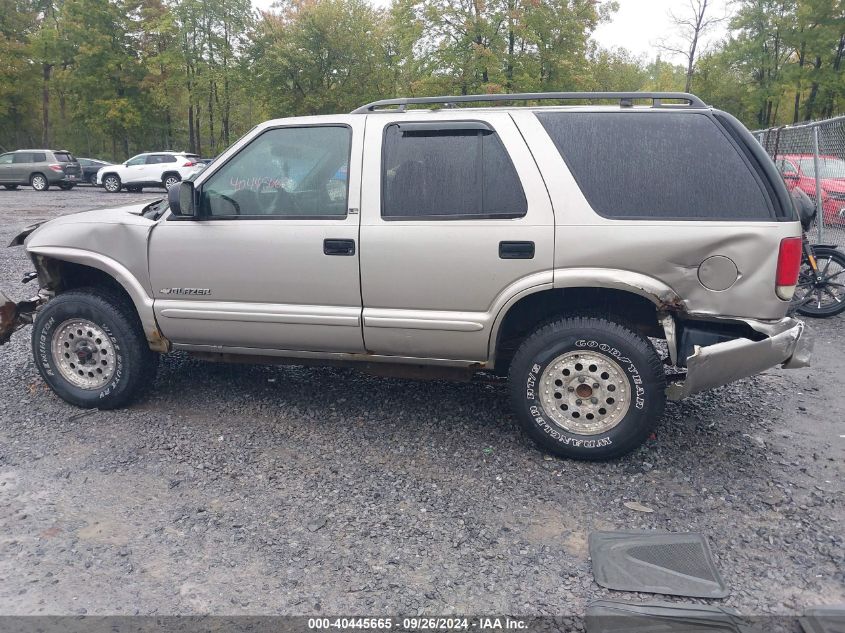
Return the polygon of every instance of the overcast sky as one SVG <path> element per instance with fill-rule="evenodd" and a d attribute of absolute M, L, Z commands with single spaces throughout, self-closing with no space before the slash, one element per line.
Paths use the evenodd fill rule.
<path fill-rule="evenodd" d="M 662 39 L 672 40 L 672 24 L 667 12 L 673 10 L 676 14 L 685 15 L 689 10 L 688 0 L 618 0 L 619 8 L 611 22 L 601 25 L 594 34 L 594 38 L 605 48 L 624 47 L 636 55 L 644 55 L 648 58 L 654 58 L 659 51 L 658 45 Z M 725 16 L 729 0 L 709 0 L 708 13 L 712 11 L 713 16 Z M 705 45 L 725 36 L 726 22 L 714 26 L 712 33 L 706 38 Z M 267 9 L 275 0 L 253 0 L 253 5 L 260 9 Z M 390 0 L 371 0 L 375 6 L 387 6 Z M 662 51 L 661 56 L 666 59 L 672 56 Z M 680 61 L 674 57 L 672 61 Z"/>
<path fill-rule="evenodd" d="M 671 42 L 673 27 L 669 14 L 669 10 L 682 17 L 689 14 L 689 0 L 618 0 L 619 10 L 615 13 L 611 22 L 601 25 L 594 34 L 594 38 L 605 48 L 623 47 L 635 54 L 654 58 L 659 51 L 663 59 L 667 58 L 668 54 L 659 50 L 658 45 L 663 38 Z M 728 0 L 711 0 L 707 10 L 709 16 L 724 17 L 728 8 Z M 705 46 L 725 36 L 727 25 L 726 21 L 712 26 L 712 32 L 706 37 Z"/>

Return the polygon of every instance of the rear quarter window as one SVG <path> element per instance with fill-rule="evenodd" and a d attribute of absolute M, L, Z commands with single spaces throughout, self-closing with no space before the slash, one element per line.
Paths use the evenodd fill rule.
<path fill-rule="evenodd" d="M 774 220 L 775 214 L 764 185 L 731 140 L 708 115 L 696 113 L 576 112 L 550 112 L 537 114 L 592 208 L 602 216 L 617 219 L 659 219 Z"/>

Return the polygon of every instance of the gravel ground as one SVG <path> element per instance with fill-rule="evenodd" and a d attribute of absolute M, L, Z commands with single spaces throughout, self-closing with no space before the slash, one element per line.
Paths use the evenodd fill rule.
<path fill-rule="evenodd" d="M 33 367 L 26 330 L 0 351 L 0 614 L 332 614 L 580 614 L 592 598 L 651 598 L 604 590 L 593 582 L 587 547 L 588 532 L 595 529 L 701 530 L 708 536 L 719 567 L 733 593 L 721 603 L 749 614 L 794 614 L 809 605 L 845 601 L 843 482 L 845 444 L 842 318 L 811 323 L 817 334 L 815 366 L 810 370 L 775 371 L 669 406 L 656 438 L 631 456 L 609 463 L 581 463 L 544 457 L 516 428 L 502 384 L 426 382 L 376 378 L 345 369 L 214 365 L 177 355 L 164 357 L 154 391 L 144 401 L 124 411 L 86 412 L 63 403 L 46 388 Z M 0 193 L 0 243 L 34 220 L 89 208 L 158 197 L 163 193 L 112 196 L 91 188 L 38 194 L 28 189 Z M 19 279 L 31 266 L 20 248 L 0 250 L 0 286 L 23 298 Z M 650 515 L 625 508 L 625 501 L 637 501 L 655 510 Z"/>

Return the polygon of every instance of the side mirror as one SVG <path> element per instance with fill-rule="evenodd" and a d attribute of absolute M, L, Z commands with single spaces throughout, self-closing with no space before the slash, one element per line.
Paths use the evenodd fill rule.
<path fill-rule="evenodd" d="M 168 191 L 168 196 L 169 208 L 174 215 L 182 217 L 196 217 L 195 192 L 193 181 L 183 181 L 176 185 L 172 186 Z"/>

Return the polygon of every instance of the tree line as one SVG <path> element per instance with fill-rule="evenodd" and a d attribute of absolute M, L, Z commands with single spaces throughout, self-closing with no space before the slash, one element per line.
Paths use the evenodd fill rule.
<path fill-rule="evenodd" d="M 602 48 L 591 38 L 595 29 L 618 9 L 614 0 L 395 0 L 382 10 L 365 0 L 281 0 L 269 11 L 257 12 L 248 0 L 0 0 L 0 150 L 39 146 L 69 149 L 77 154 L 120 160 L 144 150 L 184 149 L 213 157 L 256 123 L 274 117 L 348 111 L 369 101 L 390 96 L 584 90 L 692 90 L 714 105 L 733 113 L 752 129 L 828 116 L 845 111 L 845 0 L 734 0 L 726 39 L 706 50 L 701 44 L 706 29 L 718 20 L 705 0 L 681 2 L 665 49 L 682 55 L 682 64 L 634 56 L 623 47 Z"/>

